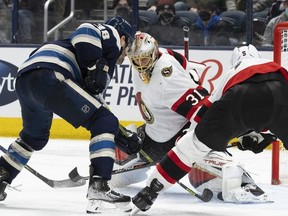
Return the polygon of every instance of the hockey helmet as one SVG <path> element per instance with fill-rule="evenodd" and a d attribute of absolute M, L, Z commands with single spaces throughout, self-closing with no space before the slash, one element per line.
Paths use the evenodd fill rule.
<path fill-rule="evenodd" d="M 235 47 L 232 53 L 231 62 L 231 66 L 234 66 L 243 59 L 250 58 L 260 58 L 260 54 L 256 48 L 256 47 L 251 44 L 250 44 L 247 46 Z"/>
<path fill-rule="evenodd" d="M 151 74 L 159 54 L 158 45 L 157 41 L 150 35 L 149 34 L 138 31 L 134 36 L 134 40 L 131 47 L 129 49 L 127 53 L 127 55 L 132 65 L 137 71 L 142 81 L 146 83 L 149 83 L 151 76 Z"/>
<path fill-rule="evenodd" d="M 105 21 L 104 24 L 106 24 L 114 27 L 118 32 L 121 38 L 124 34 L 126 43 L 128 46 L 132 44 L 133 38 L 133 31 L 131 25 L 124 19 L 120 17 L 114 17 Z"/>

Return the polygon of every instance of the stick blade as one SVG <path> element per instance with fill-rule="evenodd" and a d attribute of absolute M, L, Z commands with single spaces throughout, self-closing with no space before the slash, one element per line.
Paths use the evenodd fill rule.
<path fill-rule="evenodd" d="M 69 176 L 69 177 L 73 182 L 77 182 L 77 181 L 81 180 L 81 176 L 79 175 L 77 167 L 74 168 L 74 169 L 70 171 Z"/>

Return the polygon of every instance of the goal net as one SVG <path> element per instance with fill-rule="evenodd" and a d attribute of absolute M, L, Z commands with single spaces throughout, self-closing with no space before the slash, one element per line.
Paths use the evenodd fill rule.
<path fill-rule="evenodd" d="M 284 149 L 283 144 L 281 141 L 277 141 L 272 144 L 272 176 L 271 183 L 274 184 L 279 184 L 283 182 L 288 182 L 288 151 Z M 275 27 L 274 34 L 274 61 L 278 63 L 288 70 L 288 23 L 286 22 L 282 22 L 284 23 L 280 23 Z"/>

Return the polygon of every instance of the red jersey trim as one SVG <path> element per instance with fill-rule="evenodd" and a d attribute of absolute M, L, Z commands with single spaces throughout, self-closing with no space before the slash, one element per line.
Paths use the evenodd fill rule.
<path fill-rule="evenodd" d="M 248 67 L 239 72 L 229 79 L 224 88 L 222 94 L 223 94 L 229 89 L 237 84 L 242 82 L 248 79 L 254 75 L 257 74 L 263 74 L 276 72 L 280 70 L 280 72 L 284 77 L 287 81 L 288 79 L 288 75 L 286 70 L 278 64 L 274 62 L 269 62 L 267 63 L 261 64 Z"/>
<path fill-rule="evenodd" d="M 183 163 L 175 153 L 173 150 L 171 152 L 170 150 L 167 154 L 172 161 L 176 164 L 177 164 L 178 167 L 187 173 L 191 170 L 191 167 L 190 167 Z"/>
<path fill-rule="evenodd" d="M 171 177 L 171 176 L 167 174 L 163 168 L 162 168 L 160 164 L 159 163 L 156 167 L 157 171 L 161 174 L 166 181 L 172 184 L 175 184 L 176 182 L 176 180 Z"/>

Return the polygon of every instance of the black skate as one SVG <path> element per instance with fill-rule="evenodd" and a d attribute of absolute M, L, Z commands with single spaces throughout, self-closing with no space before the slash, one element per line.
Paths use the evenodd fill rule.
<path fill-rule="evenodd" d="M 150 187 L 147 186 L 143 189 L 136 195 L 133 197 L 132 201 L 135 206 L 133 207 L 130 215 L 132 215 L 136 212 L 140 210 L 142 211 L 146 211 L 149 210 L 158 196 L 158 192 L 160 192 L 163 188 L 164 187 L 156 178 L 154 179 L 153 179 L 150 185 Z"/>
<path fill-rule="evenodd" d="M 118 193 L 114 191 L 108 186 L 108 182 L 102 178 L 98 177 L 93 177 L 90 179 L 89 186 L 87 196 L 87 198 L 89 201 L 86 211 L 88 213 L 101 213 L 102 209 L 105 209 L 104 204 L 107 203 L 113 204 L 118 208 L 125 208 L 125 206 L 129 205 L 131 201 L 131 200 L 130 196 L 128 196 Z"/>
<path fill-rule="evenodd" d="M 4 181 L 8 178 L 9 174 L 3 167 L 0 167 L 0 201 L 6 200 L 4 199 L 8 196 L 7 195 L 5 191 L 6 187 L 7 187 L 7 183 Z"/>

